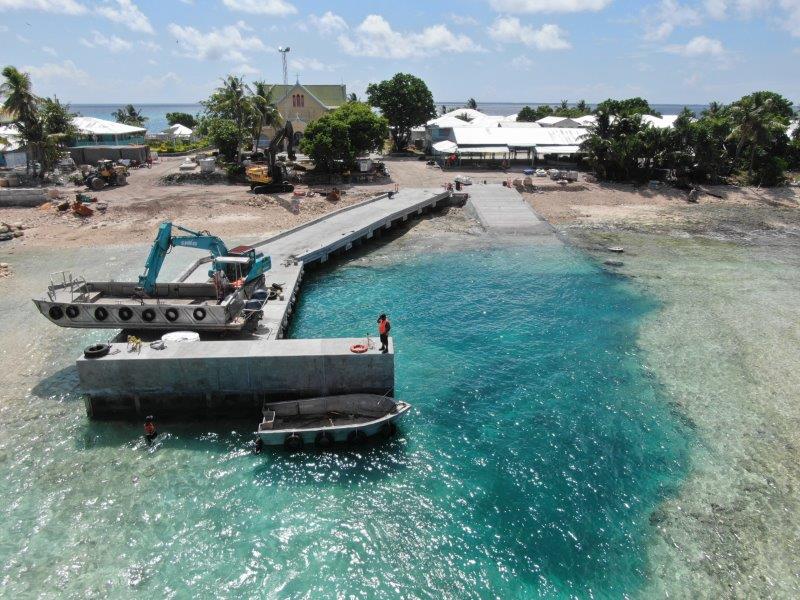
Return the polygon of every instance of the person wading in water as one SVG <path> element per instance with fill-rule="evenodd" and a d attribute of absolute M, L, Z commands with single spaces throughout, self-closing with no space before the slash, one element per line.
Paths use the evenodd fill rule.
<path fill-rule="evenodd" d="M 380 352 L 384 353 L 388 353 L 388 344 L 389 334 L 391 326 L 386 314 L 381 314 L 378 319 L 378 327 L 381 344 Z"/>

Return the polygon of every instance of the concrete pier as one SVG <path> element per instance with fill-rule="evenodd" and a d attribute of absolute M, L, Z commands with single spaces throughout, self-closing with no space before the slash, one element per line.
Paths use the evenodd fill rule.
<path fill-rule="evenodd" d="M 340 254 L 411 217 L 450 203 L 452 194 L 442 190 L 403 190 L 391 198 L 385 195 L 342 209 L 252 245 L 271 257 L 272 267 L 265 275 L 266 285 L 279 284 L 283 290 L 279 298 L 267 301 L 257 333 L 248 338 L 168 344 L 164 350 L 154 350 L 144 343 L 140 352 L 128 352 L 125 343 L 115 343 L 107 356 L 95 359 L 79 358 L 77 365 L 81 386 L 85 393 L 87 414 L 91 417 L 132 417 L 152 414 L 190 417 L 213 415 L 258 417 L 262 401 L 354 393 L 394 394 L 394 350 L 391 341 L 389 354 L 381 354 L 373 349 L 363 354 L 351 353 L 350 346 L 365 339 L 282 340 L 300 290 L 304 266 L 309 263 L 324 262 L 334 253 Z M 206 281 L 208 257 L 196 261 L 179 276 L 178 281 Z"/>
<path fill-rule="evenodd" d="M 268 302 L 257 335 L 261 340 L 283 339 L 298 293 L 304 265 L 327 262 L 331 255 L 349 251 L 359 243 L 373 238 L 377 232 L 385 231 L 408 220 L 412 216 L 450 204 L 452 193 L 441 189 L 408 189 L 395 194 L 390 199 L 387 194 L 327 214 L 319 218 L 251 245 L 271 257 L 272 267 L 265 277 L 267 287 L 277 282 L 284 289 L 283 300 L 279 299 Z M 201 282 L 207 280 L 207 270 L 205 266 L 211 260 L 207 256 L 197 260 L 178 277 L 177 281 Z"/>
<path fill-rule="evenodd" d="M 264 400 L 288 399 L 351 393 L 394 394 L 394 347 L 390 339 L 390 353 L 382 354 L 375 349 L 359 355 L 350 351 L 351 344 L 363 343 L 364 339 L 336 339 L 288 340 L 267 342 L 256 340 L 189 342 L 170 344 L 162 350 L 155 350 L 144 344 L 139 352 L 128 352 L 126 344 L 114 343 L 110 354 L 98 359 L 79 358 L 77 367 L 82 387 L 85 393 L 87 414 L 91 417 L 133 417 L 151 414 L 180 416 L 190 418 L 213 415 L 258 417 Z"/>

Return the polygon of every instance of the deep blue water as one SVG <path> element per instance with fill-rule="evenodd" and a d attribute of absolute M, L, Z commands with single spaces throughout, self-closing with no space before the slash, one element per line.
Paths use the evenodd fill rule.
<path fill-rule="evenodd" d="M 382 509 L 373 514 L 394 540 L 382 550 L 383 540 L 371 540 L 368 545 L 377 557 L 403 556 L 403 568 L 391 570 L 411 594 L 442 594 L 511 597 L 594 595 L 616 597 L 635 592 L 645 579 L 649 512 L 679 481 L 685 469 L 687 438 L 666 407 L 656 384 L 644 368 L 635 344 L 638 322 L 656 307 L 650 300 L 634 293 L 624 281 L 602 272 L 568 249 L 519 248 L 437 254 L 366 269 L 354 264 L 308 277 L 291 335 L 307 337 L 343 336 L 372 329 L 378 312 L 389 312 L 397 351 L 396 394 L 416 406 L 405 427 L 404 461 L 408 466 L 374 487 L 370 494 Z"/>
<path fill-rule="evenodd" d="M 636 346 L 637 326 L 658 307 L 623 280 L 605 273 L 570 249 L 533 247 L 417 254 L 389 245 L 364 258 L 308 274 L 291 332 L 295 336 L 352 336 L 374 330 L 377 313 L 390 313 L 397 351 L 396 395 L 414 404 L 397 437 L 383 444 L 331 453 L 248 452 L 256 422 L 163 422 L 156 447 L 145 447 L 139 423 L 89 421 L 85 416 L 73 360 L 83 346 L 102 338 L 97 332 L 54 328 L 33 310 L 28 298 L 42 290 L 33 255 L 15 257 L 15 279 L 0 307 L 15 318 L 2 321 L 0 435 L 0 580 L 7 597 L 120 597 L 445 598 L 618 597 L 637 595 L 648 576 L 649 515 L 663 497 L 673 494 L 686 472 L 689 437 L 668 407 Z M 86 276 L 106 273 L 110 265 L 122 277 L 138 274 L 148 249 L 143 246 L 110 250 L 101 265 L 92 249 L 67 250 L 51 258 L 60 268 L 92 264 Z"/>

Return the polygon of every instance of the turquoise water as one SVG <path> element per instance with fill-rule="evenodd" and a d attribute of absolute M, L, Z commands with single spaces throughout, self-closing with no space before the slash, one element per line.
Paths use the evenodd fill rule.
<path fill-rule="evenodd" d="M 397 395 L 415 405 L 396 438 L 382 445 L 328 454 L 247 453 L 254 423 L 165 424 L 159 445 L 149 451 L 142 443 L 138 424 L 89 422 L 84 416 L 71 357 L 92 334 L 57 331 L 43 371 L 20 376 L 4 387 L 9 397 L 0 414 L 5 433 L 0 444 L 0 578 L 8 596 L 42 594 L 79 596 L 322 597 L 610 597 L 635 596 L 648 577 L 649 514 L 663 498 L 672 495 L 686 471 L 688 437 L 666 406 L 635 345 L 638 323 L 657 307 L 622 280 L 604 273 L 570 250 L 538 247 L 445 252 L 424 256 L 399 251 L 309 274 L 291 333 L 295 336 L 348 336 L 372 330 L 378 311 L 390 313 L 397 350 Z"/>

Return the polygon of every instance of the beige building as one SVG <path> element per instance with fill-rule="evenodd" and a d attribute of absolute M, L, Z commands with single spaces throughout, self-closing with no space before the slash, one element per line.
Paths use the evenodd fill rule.
<path fill-rule="evenodd" d="M 304 85 L 298 82 L 293 85 L 276 84 L 271 87 L 272 98 L 283 120 L 291 121 L 295 134 L 295 143 L 298 142 L 309 123 L 319 118 L 328 112 L 346 103 L 347 99 L 346 85 Z M 263 129 L 263 136 L 271 140 L 274 134 L 274 130 L 271 126 Z"/>

